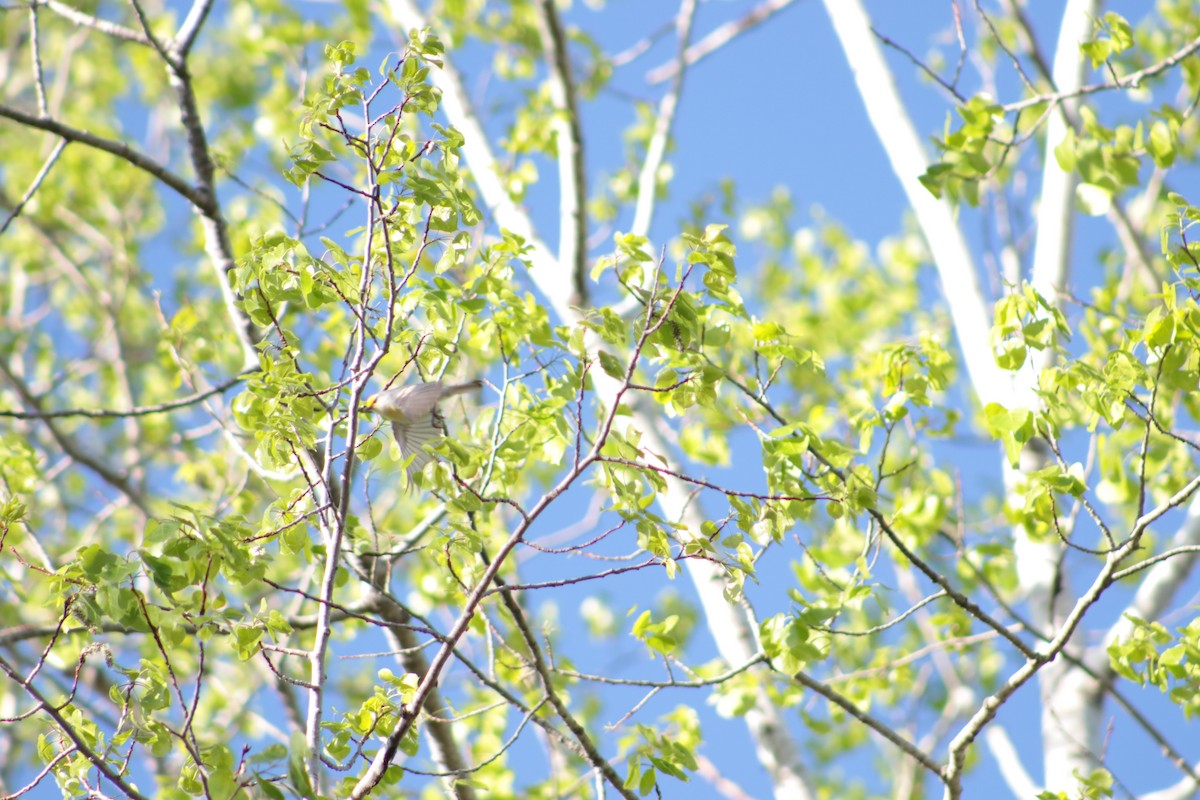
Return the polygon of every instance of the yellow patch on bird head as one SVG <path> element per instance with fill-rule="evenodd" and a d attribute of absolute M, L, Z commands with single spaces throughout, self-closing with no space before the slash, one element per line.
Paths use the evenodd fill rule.
<path fill-rule="evenodd" d="M 376 393 L 365 400 L 359 407 L 359 412 L 365 412 L 372 413 L 376 411 L 375 406 L 379 397 L 379 393 Z"/>

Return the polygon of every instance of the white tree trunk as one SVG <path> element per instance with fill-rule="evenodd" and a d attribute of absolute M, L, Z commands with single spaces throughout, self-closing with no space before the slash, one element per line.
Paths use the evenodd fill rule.
<path fill-rule="evenodd" d="M 1038 678 L 1041 694 L 1043 759 L 1046 790 L 1072 792 L 1079 782 L 1075 774 L 1086 775 L 1101 766 L 1098 756 L 1102 751 L 1102 696 L 1095 681 L 1061 657 L 1044 668 Z M 1033 287 L 1057 306 L 1059 291 L 1066 288 L 1069 272 L 1075 179 L 1060 168 L 1053 152 L 1067 134 L 1066 113 L 1052 113 L 1047 123 L 1032 275 Z M 1034 625 L 1050 637 L 1073 600 L 1069 573 L 1059 567 L 1062 545 L 1056 541 L 1032 542 L 1020 525 L 1013 531 L 1017 543 L 1018 573 Z M 1062 16 L 1051 75 L 1058 92 L 1073 92 L 1083 85 L 1086 65 L 1079 46 L 1090 34 L 1098 4 L 1095 0 L 1068 0 Z M 1041 370 L 1048 366 L 1049 350 L 1034 355 L 1028 368 L 1016 373 L 1015 402 L 1026 407 L 1037 408 L 1036 390 Z M 1047 466 L 1048 452 L 1030 447 L 1021 469 L 1025 474 Z M 1010 492 L 1019 490 L 1020 475 L 1009 472 L 1006 477 Z M 1077 657 L 1084 655 L 1077 642 L 1070 643 L 1065 652 Z"/>
<path fill-rule="evenodd" d="M 993 401 L 1011 407 L 1036 408 L 1039 373 L 1047 366 L 1045 356 L 1037 356 L 1012 377 L 997 368 L 989 341 L 990 308 L 979 286 L 976 269 L 949 205 L 936 200 L 916 179 L 930 166 L 859 0 L 825 0 L 825 5 L 850 65 L 868 114 L 912 206 L 932 254 L 976 397 L 982 405 Z M 1076 786 L 1075 773 L 1087 774 L 1099 764 L 1092 755 L 1099 752 L 1101 698 L 1096 682 L 1061 658 L 1040 672 L 1046 789 L 1069 791 Z M 1059 168 L 1052 152 L 1065 135 L 1066 122 L 1060 113 L 1049 120 L 1032 283 L 1048 299 L 1057 303 L 1057 290 L 1065 286 L 1068 274 L 1074 179 Z M 1014 532 L 1019 580 L 1036 627 L 1050 637 L 1074 599 L 1059 568 L 1059 543 L 1033 543 L 1021 527 Z M 1069 0 L 1065 10 L 1054 62 L 1056 89 L 1069 92 L 1083 83 L 1083 64 L 1078 45 L 1089 34 L 1095 11 L 1095 0 Z M 1043 451 L 1032 447 L 1022 454 L 1020 469 L 1002 468 L 1007 495 L 1018 493 L 1024 472 L 1045 466 Z M 1016 786 L 1026 779 L 1023 772 L 1009 783 Z M 1066 651 L 1076 656 L 1084 655 L 1072 646 Z"/>

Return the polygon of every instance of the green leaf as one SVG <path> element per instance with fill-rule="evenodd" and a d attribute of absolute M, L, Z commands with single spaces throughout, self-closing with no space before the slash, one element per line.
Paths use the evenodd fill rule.
<path fill-rule="evenodd" d="M 1062 141 L 1055 147 L 1053 152 L 1057 163 L 1064 172 L 1070 173 L 1075 171 L 1077 166 L 1075 151 L 1075 136 L 1074 132 L 1071 128 L 1067 128 Z"/>
<path fill-rule="evenodd" d="M 609 377 L 620 380 L 624 380 L 625 369 L 614 355 L 604 351 L 599 351 L 597 355 L 602 369 Z"/>
<path fill-rule="evenodd" d="M 984 409 L 984 420 L 989 432 L 1003 444 L 1010 465 L 1014 467 L 1018 465 L 1019 457 L 1022 447 L 1034 437 L 1034 418 L 1031 411 L 1021 408 L 1010 410 L 996 403 L 989 403 Z"/>
<path fill-rule="evenodd" d="M 1175 161 L 1175 139 L 1168 124 L 1160 120 L 1152 125 L 1147 147 L 1156 165 L 1160 168 L 1170 167 Z"/>
<path fill-rule="evenodd" d="M 289 745 L 288 778 L 291 786 L 303 800 L 317 800 L 316 795 L 306 770 L 306 759 L 307 749 L 303 735 L 297 731 L 292 734 Z"/>

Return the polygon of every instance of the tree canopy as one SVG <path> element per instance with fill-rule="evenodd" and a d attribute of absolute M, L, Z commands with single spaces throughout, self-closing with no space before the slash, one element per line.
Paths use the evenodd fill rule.
<path fill-rule="evenodd" d="M 1196 245 L 1200 11 L 1183 0 L 1128 11 L 1090 0 L 955 2 L 932 9 L 844 0 L 655 4 L 450 0 L 326 4 L 20 1 L 0 10 L 0 634 L 0 788 L 4 797 L 258 798 L 479 797 L 1193 797 L 1200 788 L 1200 745 L 1185 725 L 1200 708 L 1200 629 L 1193 569 L 1200 546 L 1200 249 Z M 381 388 L 478 380 L 484 386 L 445 397 L 436 413 L 445 430 L 415 459 L 364 401 Z M 891 216 L 867 226 L 801 203 L 876 203 L 893 191 Z M 837 180 L 787 185 L 791 162 L 828 160 Z M 821 74 L 786 74 L 787 42 L 819 60 Z M 738 165 L 729 175 L 706 172 L 706 150 Z M 838 142 L 870 142 L 871 153 L 848 158 Z M 804 109 L 802 131 L 781 121 L 789 105 Z M 778 98 L 748 104 L 752 85 Z"/>

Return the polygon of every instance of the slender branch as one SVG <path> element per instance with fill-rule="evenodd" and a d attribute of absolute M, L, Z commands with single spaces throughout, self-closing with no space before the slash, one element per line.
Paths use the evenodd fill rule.
<path fill-rule="evenodd" d="M 501 591 L 502 604 L 507 608 L 533 659 L 532 665 L 540 680 L 547 699 L 572 733 L 585 752 L 588 762 L 605 777 L 619 795 L 629 800 L 635 800 L 636 795 L 624 786 L 624 782 L 609 762 L 601 753 L 584 727 L 571 712 L 557 690 L 541 648 L 529 626 L 523 610 L 511 592 Z M 499 586 L 503 586 L 503 581 L 497 576 L 494 580 Z"/>
<path fill-rule="evenodd" d="M 203 391 L 175 400 L 162 403 L 119 410 L 113 409 L 69 409 L 54 411 L 21 411 L 0 409 L 0 417 L 33 420 L 40 420 L 77 417 L 81 417 L 97 419 L 139 417 L 163 413 L 195 405 L 214 396 L 224 393 L 244 380 L 244 376 L 237 376 Z"/>
<path fill-rule="evenodd" d="M 1027 74 L 1019 58 L 1009 48 L 1004 37 L 997 29 L 991 18 L 984 10 L 979 0 L 975 0 L 974 4 L 976 11 L 985 22 L 997 46 L 1009 59 L 1014 69 L 1021 78 L 1027 90 L 1032 93 L 1037 91 L 1035 84 Z M 1044 78 L 1050 80 L 1050 74 L 1046 69 L 1044 60 L 1035 44 L 1029 48 L 1033 59 L 1040 69 Z M 1071 85 L 1078 86 L 1083 77 L 1080 77 L 1079 81 L 1072 81 Z M 1033 42 L 1032 30 L 1029 30 L 1029 42 Z M 1067 40 L 1060 37 L 1060 43 Z M 1063 55 L 1060 50 L 1059 55 Z"/>
<path fill-rule="evenodd" d="M 62 17 L 77 25 L 91 29 L 115 38 L 143 45 L 149 46 L 150 42 L 142 33 L 133 29 L 89 15 L 70 5 L 59 0 L 33 0 L 34 5 L 45 7 Z"/>
<path fill-rule="evenodd" d="M 26 191 L 20 200 L 13 208 L 8 216 L 0 227 L 0 236 L 4 233 L 12 222 L 20 215 L 24 208 L 34 196 L 48 175 L 69 142 L 65 139 L 60 139 L 57 143 Z"/>
<path fill-rule="evenodd" d="M 206 202 L 202 192 L 162 165 L 123 142 L 103 138 L 88 131 L 75 128 L 53 119 L 27 113 L 5 104 L 0 104 L 0 118 L 6 118 L 32 128 L 52 133 L 69 142 L 78 142 L 115 156 L 159 180 L 194 205 L 200 206 Z"/>
<path fill-rule="evenodd" d="M 1113 578 L 1118 581 L 1132 576 L 1172 560 L 1176 562 L 1172 571 L 1177 582 L 1171 587 L 1172 593 L 1189 574 L 1197 556 L 1200 552 L 1200 544 L 1187 544 L 1172 547 L 1165 551 L 1115 573 Z M 1143 601 L 1148 612 L 1145 616 L 1139 615 L 1144 619 L 1154 619 L 1165 606 L 1170 596 L 1166 591 L 1167 585 L 1151 587 L 1144 581 L 1139 586 L 1139 594 L 1145 588 L 1147 599 Z M 1131 610 L 1125 613 L 1137 613 Z"/>
<path fill-rule="evenodd" d="M 953 84 L 946 81 L 931 68 L 913 54 L 910 50 L 879 31 L 872 26 L 871 31 L 883 44 L 905 55 L 913 65 L 922 70 L 928 77 L 960 103 L 966 103 L 967 99 Z"/>
<path fill-rule="evenodd" d="M 368 608 L 388 624 L 384 631 L 406 672 L 415 674 L 422 680 L 429 674 L 429 664 L 420 649 L 420 644 L 415 633 L 408 624 L 407 615 L 399 605 L 391 600 L 386 591 L 387 577 L 390 571 L 390 564 L 382 560 L 365 557 L 358 560 L 360 574 L 367 576 L 368 594 L 365 602 Z M 472 772 L 455 738 L 453 724 L 436 719 L 430 719 L 425 727 L 432 745 L 434 761 L 446 775 L 461 775 Z M 448 787 L 458 800 L 473 800 L 477 795 L 469 783 L 453 781 Z M 429 694 L 426 706 L 433 709 L 444 709 L 447 705 L 436 687 Z"/>
<path fill-rule="evenodd" d="M 656 84 L 672 79 L 684 68 L 700 61 L 731 41 L 739 35 L 752 29 L 791 4 L 795 0 L 766 0 L 739 19 L 723 24 L 694 44 L 686 49 L 682 63 L 677 59 L 647 72 L 646 79 L 649 84 Z"/>
<path fill-rule="evenodd" d="M 583 673 L 559 667 L 553 668 L 556 673 L 573 679 L 620 686 L 632 686 L 663 689 L 670 688 L 701 688 L 722 684 L 743 673 L 755 666 L 766 661 L 766 656 L 760 652 L 744 663 L 712 677 L 684 681 L 672 679 L 666 681 L 620 678 Z"/>
<path fill-rule="evenodd" d="M 852 702 L 838 692 L 800 671 L 791 676 L 793 680 L 825 698 L 886 739 L 912 758 L 923 767 L 938 777 L 942 777 L 943 768 L 890 727 L 860 709 Z"/>
<path fill-rule="evenodd" d="M 88 468 L 108 484 L 123 494 L 141 511 L 148 517 L 152 516 L 150 510 L 148 501 L 139 488 L 132 483 L 126 475 L 119 473 L 93 456 L 83 451 L 72 438 L 65 433 L 50 419 L 42 419 L 46 428 L 59 447 L 72 459 Z M 20 377 L 13 372 L 5 361 L 0 358 L 0 370 L 17 392 L 23 402 L 36 409 L 40 409 L 40 401 Z"/>
<path fill-rule="evenodd" d="M 1138 88 L 1145 79 L 1155 77 L 1178 65 L 1200 49 L 1200 35 L 1190 41 L 1183 47 L 1157 63 L 1119 78 L 1105 82 L 1081 86 L 1077 90 L 1038 94 L 1003 106 L 1003 112 L 1009 113 L 1045 103 L 1060 104 L 1068 100 L 1108 90 Z"/>
<path fill-rule="evenodd" d="M 900 623 L 929 604 L 947 595 L 946 591 L 942 590 L 922 599 L 899 615 L 879 625 L 860 631 L 849 631 L 815 625 L 814 628 L 836 635 L 856 637 L 869 636 L 882 632 Z"/>
<path fill-rule="evenodd" d="M 883 664 L 834 675 L 824 679 L 827 684 L 838 683 L 889 672 L 919 660 L 925 656 L 947 649 L 960 650 L 973 644 L 997 638 L 995 631 L 986 631 L 981 633 L 932 641 L 928 641 L 924 646 L 908 652 Z"/>

